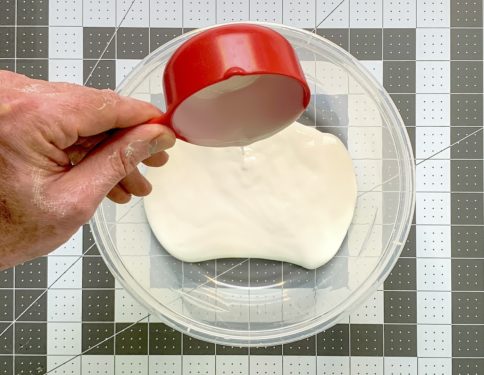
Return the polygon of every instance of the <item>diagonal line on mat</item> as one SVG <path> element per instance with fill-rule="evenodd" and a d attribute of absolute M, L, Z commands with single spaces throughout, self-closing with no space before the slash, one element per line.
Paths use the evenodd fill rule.
<path fill-rule="evenodd" d="M 125 327 L 121 330 L 106 338 L 88 349 L 87 349 L 65 361 L 52 369 L 49 370 L 42 375 L 44 375 L 54 371 L 60 368 L 60 367 L 85 354 L 102 344 L 112 339 L 119 334 L 127 330 L 135 325 L 151 316 L 151 314 L 148 314 L 143 317 Z M 210 278 L 203 283 L 191 289 L 182 295 L 187 295 L 209 283 L 214 281 L 225 274 L 233 270 L 243 264 L 249 260 L 248 257 L 232 267 L 231 267 L 220 274 L 215 276 L 214 278 Z M 182 298 L 182 296 L 179 296 L 167 303 L 167 305 L 170 305 L 178 300 Z"/>
<path fill-rule="evenodd" d="M 316 25 L 312 31 L 311 29 L 311 33 L 312 33 L 316 32 L 317 28 L 333 14 L 346 0 L 341 0 L 341 2 L 337 4 L 335 8 L 334 8 L 318 23 Z"/>
<path fill-rule="evenodd" d="M 439 154 L 449 149 L 458 144 L 464 140 L 482 131 L 483 129 L 483 127 L 481 127 L 476 130 L 476 131 L 469 133 L 469 134 L 453 143 L 437 152 L 422 160 L 416 163 L 416 167 L 417 166 L 433 158 Z"/>
<path fill-rule="evenodd" d="M 0 339 L 10 327 L 15 323 L 33 306 L 51 289 L 53 285 L 63 277 L 78 261 L 82 259 L 84 255 L 96 245 L 95 243 L 88 248 L 68 267 L 42 292 L 23 312 L 16 317 L 14 319 L 0 334 Z M 130 211 L 133 208 L 141 202 L 141 198 L 131 206 L 118 220 L 122 220 Z M 116 224 L 110 224 L 113 226 Z"/>
<path fill-rule="evenodd" d="M 100 61 L 108 50 L 109 46 L 115 37 L 119 29 L 129 13 L 131 9 L 136 1 L 137 0 L 132 0 L 127 10 L 117 26 L 116 27 L 112 35 L 108 41 L 106 45 L 99 58 L 95 63 L 88 76 L 83 84 L 84 86 L 88 83 L 92 76 Z"/>

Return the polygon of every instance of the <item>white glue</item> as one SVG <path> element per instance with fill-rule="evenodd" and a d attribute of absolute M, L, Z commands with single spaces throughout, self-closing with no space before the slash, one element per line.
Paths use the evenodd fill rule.
<path fill-rule="evenodd" d="M 355 174 L 349 153 L 337 137 L 300 124 L 295 123 L 273 136 L 245 147 L 211 148 L 196 146 L 179 141 L 170 153 L 170 160 L 163 168 L 150 168 L 146 176 L 153 185 L 153 192 L 144 199 L 145 210 L 153 233 L 167 251 L 180 260 L 194 262 L 220 258 L 258 258 L 290 262 L 311 269 L 319 267 L 330 260 L 337 253 L 351 222 L 356 202 L 357 190 Z"/>

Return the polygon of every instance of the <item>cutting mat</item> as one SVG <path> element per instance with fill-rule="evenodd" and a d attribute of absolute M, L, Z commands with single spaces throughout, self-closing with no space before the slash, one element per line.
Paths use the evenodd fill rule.
<path fill-rule="evenodd" d="M 142 58 L 165 42 L 190 29 L 227 21 L 250 20 L 277 22 L 313 30 L 349 51 L 365 65 L 390 93 L 406 124 L 417 158 L 417 207 L 414 223 L 400 260 L 382 287 L 345 321 L 331 329 L 297 343 L 267 348 L 243 349 L 217 346 L 196 340 L 172 330 L 151 317 L 118 285 L 100 257 L 87 226 L 53 254 L 0 273 L 0 374 L 191 374 L 386 375 L 469 375 L 484 374 L 484 196 L 483 153 L 483 57 L 482 0 L 242 0 L 226 1 L 204 0 L 0 0 L 0 67 L 41 79 L 72 82 L 100 88 L 114 88 Z"/>

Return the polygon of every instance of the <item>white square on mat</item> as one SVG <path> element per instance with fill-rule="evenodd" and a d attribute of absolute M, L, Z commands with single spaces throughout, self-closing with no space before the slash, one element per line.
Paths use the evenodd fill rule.
<path fill-rule="evenodd" d="M 115 9 L 116 7 L 115 0 L 83 0 L 83 26 L 94 27 L 115 27 L 115 17 L 116 19 Z"/>
<path fill-rule="evenodd" d="M 282 375 L 282 356 L 262 356 L 256 355 L 258 356 L 250 356 L 250 375 Z"/>
<path fill-rule="evenodd" d="M 417 358 L 413 357 L 408 358 L 406 357 L 384 357 L 384 375 L 417 375 L 418 371 L 417 362 Z"/>
<path fill-rule="evenodd" d="M 72 358 L 71 355 L 62 356 L 56 355 L 47 355 L 47 372 L 52 375 L 81 374 L 81 357 Z M 58 366 L 59 368 L 55 370 Z"/>
<path fill-rule="evenodd" d="M 181 362 L 182 358 L 180 355 L 149 355 L 149 375 L 180 375 L 181 373 L 182 366 Z"/>
<path fill-rule="evenodd" d="M 49 81 L 54 82 L 67 82 L 82 85 L 83 83 L 83 63 L 81 59 L 77 60 L 49 60 Z"/>
<path fill-rule="evenodd" d="M 450 61 L 416 61 L 416 93 L 450 93 Z"/>
<path fill-rule="evenodd" d="M 376 103 L 369 97 L 365 95 L 351 94 L 348 97 L 348 112 L 350 131 L 352 127 L 366 127 L 363 129 L 359 130 L 362 134 L 362 139 L 355 139 L 355 142 L 362 141 L 365 146 L 365 140 L 370 140 L 369 136 L 373 133 L 373 129 L 370 127 L 374 127 L 380 130 L 377 134 L 381 134 L 381 128 L 378 127 L 382 124 L 381 116 Z"/>
<path fill-rule="evenodd" d="M 450 27 L 450 0 L 417 0 L 417 27 Z"/>
<path fill-rule="evenodd" d="M 370 127 L 350 124 L 348 131 L 348 148 L 353 158 L 364 159 L 380 159 L 382 156 L 382 128 L 377 126 L 372 126 Z M 361 120 L 365 122 L 365 119 Z"/>
<path fill-rule="evenodd" d="M 351 226 L 348 232 L 346 241 L 343 244 L 343 248 L 339 254 L 343 256 L 351 256 L 374 257 L 379 256 L 384 242 L 383 235 L 383 226 L 376 224 L 373 226 L 366 224 L 356 224 Z"/>
<path fill-rule="evenodd" d="M 72 59 L 83 59 L 83 31 L 82 27 L 49 27 L 49 58 Z"/>
<path fill-rule="evenodd" d="M 120 86 L 119 85 L 124 79 L 133 69 L 141 60 L 133 59 L 125 60 L 127 59 L 117 59 L 116 62 L 116 86 Z"/>
<path fill-rule="evenodd" d="M 430 375 L 452 375 L 452 358 L 418 358 L 418 366 L 419 374 Z"/>
<path fill-rule="evenodd" d="M 417 324 L 452 324 L 452 309 L 451 307 L 452 303 L 451 292 L 433 292 L 417 291 Z"/>
<path fill-rule="evenodd" d="M 227 375 L 231 374 L 238 375 L 249 375 L 249 357 L 244 355 L 221 355 L 216 357 L 216 375 Z"/>
<path fill-rule="evenodd" d="M 48 284 L 52 289 L 65 288 L 69 288 L 74 289 L 82 287 L 82 260 L 80 256 L 48 256 Z"/>
<path fill-rule="evenodd" d="M 382 198 L 382 192 L 377 192 L 373 191 L 363 194 L 359 197 L 357 202 L 359 209 L 355 213 L 353 220 L 353 224 L 358 224 L 369 225 L 372 223 L 378 225 L 382 225 L 382 211 L 383 207 Z"/>
<path fill-rule="evenodd" d="M 383 26 L 386 28 L 416 28 L 416 0 L 383 0 L 383 9 L 384 13 L 383 18 Z"/>
<path fill-rule="evenodd" d="M 450 126 L 450 94 L 416 94 L 416 123 L 417 127 L 426 126 Z"/>
<path fill-rule="evenodd" d="M 450 160 L 433 160 L 431 159 L 426 161 L 426 162 L 416 166 L 416 190 L 420 192 L 450 192 Z"/>
<path fill-rule="evenodd" d="M 417 289 L 424 291 L 451 291 L 451 259 L 429 258 L 431 259 L 419 258 L 417 261 Z"/>
<path fill-rule="evenodd" d="M 416 192 L 416 224 L 450 224 L 450 193 L 422 193 Z"/>
<path fill-rule="evenodd" d="M 316 0 L 316 24 L 318 28 L 349 28 L 349 0 Z"/>
<path fill-rule="evenodd" d="M 381 61 L 363 60 L 359 62 L 372 74 L 372 76 L 381 84 L 383 84 L 383 62 Z M 351 81 L 354 78 L 350 78 Z"/>
<path fill-rule="evenodd" d="M 217 2 L 217 23 L 221 23 L 238 21 L 242 21 L 249 20 L 250 17 L 249 12 L 249 8 L 250 0 L 238 0 L 234 1 L 227 1 Z"/>
<path fill-rule="evenodd" d="M 82 289 L 68 290 L 64 289 L 60 290 L 50 289 L 47 293 L 47 301 L 48 321 L 55 321 L 59 322 L 63 321 L 68 322 L 82 322 Z"/>
<path fill-rule="evenodd" d="M 283 23 L 290 26 L 302 28 L 314 28 L 316 24 L 315 11 L 315 0 L 307 0 L 303 1 L 293 0 L 283 0 Z"/>
<path fill-rule="evenodd" d="M 439 226 L 425 225 L 416 227 L 416 249 L 417 257 L 426 258 L 445 258 L 451 256 L 451 230 L 450 226 Z"/>
<path fill-rule="evenodd" d="M 150 0 L 150 27 L 183 27 L 183 2 L 178 0 Z"/>
<path fill-rule="evenodd" d="M 434 159 L 450 159 L 450 152 L 449 148 L 450 142 L 450 128 L 448 127 L 436 126 L 432 127 L 416 126 L 416 159 L 425 159 L 431 157 Z"/>
<path fill-rule="evenodd" d="M 350 27 L 355 28 L 382 28 L 382 0 L 345 0 L 350 2 Z"/>
<path fill-rule="evenodd" d="M 353 356 L 351 359 L 351 375 L 380 375 L 384 373 L 383 366 L 383 357 L 362 357 L 364 356 L 359 357 Z"/>
<path fill-rule="evenodd" d="M 149 27 L 149 19 L 150 15 L 149 10 L 149 0 L 136 0 L 133 4 L 132 0 L 116 0 L 116 25 L 124 27 Z"/>
<path fill-rule="evenodd" d="M 208 26 L 212 25 L 216 23 L 216 0 L 202 0 L 198 1 L 185 1 L 183 4 L 183 26 L 190 28 L 196 28 Z"/>
<path fill-rule="evenodd" d="M 382 160 L 354 160 L 353 163 L 354 168 L 358 187 L 358 191 L 366 191 L 373 190 L 380 191 L 381 189 L 380 185 L 382 184 Z"/>
<path fill-rule="evenodd" d="M 68 322 L 56 323 L 49 322 L 47 325 L 47 355 L 76 355 L 81 352 L 82 332 L 82 322 L 74 323 Z"/>
<path fill-rule="evenodd" d="M 83 355 L 81 360 L 82 370 L 82 375 L 90 375 L 94 374 L 99 375 L 114 375 L 114 356 L 106 355 Z"/>
<path fill-rule="evenodd" d="M 311 375 L 315 374 L 316 370 L 316 356 L 283 356 L 283 375 Z"/>
<path fill-rule="evenodd" d="M 146 309 L 137 302 L 126 290 L 122 289 L 116 289 L 115 292 L 115 322 L 132 322 L 137 321 L 142 318 L 148 315 L 149 313 Z"/>
<path fill-rule="evenodd" d="M 83 250 L 82 247 L 82 239 L 83 231 L 82 226 L 69 240 L 54 251 L 49 256 L 58 255 L 65 255 L 63 256 L 72 255 L 82 255 Z M 52 62 L 49 63 L 52 64 Z"/>
<path fill-rule="evenodd" d="M 183 367 L 183 375 L 199 374 L 200 375 L 213 375 L 215 372 L 215 356 L 211 355 L 183 355 L 182 359 Z"/>
<path fill-rule="evenodd" d="M 452 325 L 417 325 L 417 345 L 418 357 L 452 357 Z"/>
<path fill-rule="evenodd" d="M 116 374 L 144 375 L 148 375 L 148 356 L 144 355 L 119 355 L 115 357 L 115 362 Z"/>
<path fill-rule="evenodd" d="M 320 374 L 345 375 L 350 374 L 350 361 L 349 357 L 341 356 L 342 357 L 337 356 L 331 357 L 333 356 L 323 356 L 325 357 L 317 356 L 317 367 Z"/>
<path fill-rule="evenodd" d="M 416 56 L 417 60 L 450 60 L 450 29 L 446 28 L 418 28 L 416 32 Z"/>
<path fill-rule="evenodd" d="M 52 26 L 82 26 L 82 8 L 83 0 L 49 0 L 49 24 Z"/>
<path fill-rule="evenodd" d="M 282 9 L 282 0 L 250 0 L 250 20 L 255 21 L 264 21 L 269 22 L 282 23 L 283 18 Z"/>

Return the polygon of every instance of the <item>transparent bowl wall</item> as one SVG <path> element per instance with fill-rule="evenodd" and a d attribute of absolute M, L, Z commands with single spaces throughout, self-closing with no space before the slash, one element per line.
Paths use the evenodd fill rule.
<path fill-rule="evenodd" d="M 143 200 L 135 198 L 127 205 L 117 205 L 105 200 L 98 209 L 91 224 L 99 249 L 111 270 L 124 287 L 153 314 L 173 328 L 208 341 L 228 345 L 251 346 L 278 344 L 300 339 L 328 328 L 342 319 L 383 282 L 398 258 L 412 221 L 414 205 L 414 163 L 410 144 L 402 121 L 388 95 L 361 65 L 342 49 L 322 38 L 302 30 L 274 24 L 264 24 L 283 34 L 294 46 L 312 91 L 311 105 L 300 119 L 302 123 L 336 135 L 347 145 L 353 160 L 358 182 L 358 200 L 353 220 L 346 239 L 336 255 L 330 262 L 316 270 L 309 270 L 287 263 L 255 259 L 224 259 L 199 263 L 184 263 L 170 256 L 153 235 L 144 213 Z M 182 36 L 162 46 L 145 59 L 124 81 L 118 91 L 123 94 L 149 101 L 163 108 L 162 72 L 168 59 L 178 46 L 201 30 L 197 30 Z"/>

